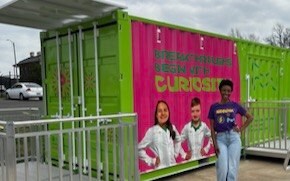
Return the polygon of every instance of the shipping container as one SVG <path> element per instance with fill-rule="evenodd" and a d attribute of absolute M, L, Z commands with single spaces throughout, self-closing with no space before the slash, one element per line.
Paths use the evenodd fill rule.
<path fill-rule="evenodd" d="M 157 101 L 161 99 L 169 103 L 171 119 L 179 133 L 190 118 L 190 102 L 193 97 L 200 97 L 202 104 L 202 119 L 208 126 L 207 114 L 210 104 L 218 100 L 219 95 L 218 86 L 220 80 L 227 78 L 234 81 L 234 91 L 231 99 L 240 102 L 251 100 L 280 100 L 289 98 L 289 91 L 288 78 L 285 73 L 289 71 L 290 54 L 289 50 L 192 29 L 132 16 L 123 11 L 115 11 L 111 15 L 76 25 L 43 32 L 41 37 L 44 66 L 44 84 L 46 92 L 46 110 L 48 116 L 85 116 L 124 112 L 138 112 L 138 140 L 141 141 L 147 131 L 154 123 L 154 109 Z M 159 178 L 192 169 L 200 166 L 198 160 L 186 162 L 178 156 L 176 165 L 160 169 L 155 169 L 148 166 L 141 160 L 139 166 L 142 180 Z M 207 163 L 213 163 L 215 159 L 212 147 L 207 156 L 209 159 Z M 255 121 L 262 122 L 263 118 L 261 117 Z"/>
<path fill-rule="evenodd" d="M 139 17 L 131 16 L 126 12 L 121 10 L 116 10 L 87 21 L 52 28 L 41 33 L 42 61 L 42 72 L 44 92 L 45 116 L 50 117 L 82 117 L 133 112 L 138 113 L 138 142 L 142 140 L 149 128 L 154 125 L 154 120 L 156 103 L 160 100 L 165 100 L 169 105 L 171 122 L 176 126 L 177 132 L 181 133 L 183 126 L 190 121 L 190 103 L 192 98 L 199 97 L 201 101 L 201 120 L 209 126 L 207 115 L 211 104 L 220 100 L 218 85 L 222 79 L 231 79 L 234 83 L 234 90 L 231 97 L 232 100 L 243 103 L 248 101 L 273 100 L 290 100 L 289 75 L 290 51 L 285 49 L 208 32 L 197 30 L 190 27 L 183 27 Z M 151 180 L 171 175 L 214 163 L 216 158 L 211 144 L 208 154 L 202 158 L 185 161 L 179 154 L 175 163 L 161 168 L 156 168 L 139 159 L 139 168 L 141 175 L 141 180 Z M 62 129 L 62 127 L 88 127 L 93 123 L 85 124 L 81 121 L 77 124 L 67 124 L 51 126 L 49 129 Z M 68 149 L 66 138 L 63 138 L 63 151 L 66 162 Z M 255 118 L 255 125 L 263 124 L 263 115 Z M 154 157 L 154 151 L 146 150 L 148 155 Z M 91 145 L 95 144 L 97 140 L 92 135 Z M 116 135 L 109 134 L 109 141 Z M 182 147 L 187 150 L 187 145 L 183 142 Z M 86 151 L 84 146 L 83 157 L 86 157 Z M 206 139 L 204 144 L 208 144 L 210 140 Z M 57 144 L 52 150 L 58 150 Z M 109 165 L 110 169 L 114 169 L 114 165 Z M 101 147 L 102 160 L 104 151 Z M 113 123 L 118 120 L 108 120 Z M 258 137 L 251 141 L 256 142 Z M 129 134 L 127 139 L 132 139 Z M 130 158 L 130 152 L 126 157 Z M 239 119 L 239 124 L 243 121 Z M 290 133 L 288 128 L 288 137 Z"/>

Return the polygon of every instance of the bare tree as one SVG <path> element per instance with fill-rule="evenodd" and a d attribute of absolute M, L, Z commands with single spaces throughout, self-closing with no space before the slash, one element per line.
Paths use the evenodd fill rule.
<path fill-rule="evenodd" d="M 242 35 L 240 31 L 236 28 L 231 28 L 231 31 L 229 35 L 232 37 L 243 39 L 245 39 Z"/>
<path fill-rule="evenodd" d="M 248 35 L 244 35 L 236 28 L 234 29 L 232 28 L 230 33 L 229 36 L 241 39 L 248 40 L 256 42 L 260 42 L 260 38 L 254 34 L 253 33 Z"/>
<path fill-rule="evenodd" d="M 271 45 L 280 47 L 285 48 L 290 48 L 290 28 L 286 28 L 282 25 L 278 23 L 273 27 L 272 33 L 273 34 L 265 38 L 265 42 L 269 43 Z"/>
<path fill-rule="evenodd" d="M 260 42 L 260 38 L 256 35 L 252 33 L 253 34 L 249 34 L 248 36 L 248 40 L 250 40 L 256 42 Z"/>

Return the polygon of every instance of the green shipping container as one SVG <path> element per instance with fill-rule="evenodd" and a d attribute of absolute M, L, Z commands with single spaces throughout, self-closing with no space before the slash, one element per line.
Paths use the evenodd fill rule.
<path fill-rule="evenodd" d="M 289 72 L 290 50 L 265 45 L 192 29 L 130 16 L 125 12 L 118 10 L 107 16 L 87 22 L 48 31 L 41 33 L 42 50 L 44 59 L 44 79 L 46 110 L 47 116 L 72 116 L 76 117 L 83 116 L 113 114 L 121 112 L 138 112 L 138 105 L 151 107 L 155 104 L 156 96 L 146 98 L 153 103 L 144 104 L 136 100 L 137 91 L 145 90 L 139 87 L 138 78 L 145 75 L 139 75 L 138 71 L 143 72 L 151 72 L 145 67 L 137 69 L 136 67 L 145 66 L 141 57 L 146 46 L 155 46 L 154 41 L 160 30 L 160 42 L 162 38 L 162 33 L 168 31 L 196 34 L 201 39 L 205 39 L 204 47 L 208 46 L 206 40 L 213 39 L 211 43 L 228 41 L 233 43 L 232 51 L 237 55 L 238 63 L 239 86 L 237 85 L 240 93 L 237 99 L 242 102 L 249 100 L 281 100 L 289 98 L 289 79 L 285 73 Z M 141 173 L 142 180 L 159 178 L 187 170 L 199 167 L 197 160 L 157 170 L 149 170 L 144 167 Z M 178 69 L 173 69 L 171 64 L 169 70 L 161 64 L 163 72 L 175 74 Z M 143 125 L 143 112 L 140 113 L 138 125 Z M 202 101 L 206 101 L 198 90 L 188 97 L 197 95 L 202 97 Z M 173 49 L 178 49 L 178 41 L 171 42 Z M 154 47 L 153 60 L 157 59 L 156 52 L 158 48 Z M 164 44 L 163 49 L 167 56 L 170 52 Z M 209 163 L 216 158 L 209 155 Z M 166 99 L 166 96 L 157 95 L 157 98 Z M 184 47 L 184 53 L 188 50 L 189 44 Z M 135 23 L 139 23 L 138 28 L 134 29 Z M 152 118 L 152 110 L 147 113 Z M 159 73 L 159 69 L 155 67 L 154 71 Z M 207 107 L 203 113 L 206 118 Z M 209 71 L 205 65 L 203 71 Z M 256 121 L 263 121 L 263 116 Z M 225 71 L 222 66 L 219 71 Z M 146 85 L 152 81 L 142 83 Z M 152 28 L 158 30 L 151 32 Z M 232 78 L 226 76 L 220 78 Z M 171 100 L 175 96 L 169 96 Z M 180 65 L 176 62 L 175 67 Z M 152 88 L 148 84 L 148 89 Z M 203 76 L 199 74 L 194 76 Z M 206 100 L 210 102 L 215 100 Z"/>
<path fill-rule="evenodd" d="M 289 50 L 193 29 L 132 16 L 125 12 L 114 7 L 112 12 L 98 13 L 94 8 L 97 1 L 91 4 L 84 4 L 80 7 L 71 6 L 73 10 L 87 11 L 94 17 L 86 21 L 81 20 L 77 23 L 64 25 L 60 23 L 54 10 L 55 6 L 46 1 L 36 3 L 33 1 L 31 7 L 43 5 L 51 17 L 39 17 L 41 21 L 35 22 L 14 20 L 12 24 L 39 28 L 48 29 L 41 33 L 42 71 L 44 94 L 45 116 L 50 117 L 77 117 L 138 112 L 138 141 L 142 140 L 149 128 L 154 125 L 154 109 L 158 100 L 164 100 L 169 104 L 171 120 L 179 133 L 190 118 L 189 108 L 191 99 L 198 96 L 202 102 L 202 114 L 201 118 L 208 126 L 207 114 L 211 103 L 218 100 L 219 94 L 218 83 L 225 78 L 234 80 L 234 91 L 231 98 L 237 102 L 272 100 L 290 100 L 289 78 L 287 74 L 290 70 L 290 54 Z M 179 155 L 175 163 L 165 167 L 156 169 L 147 165 L 144 161 L 140 159 L 139 169 L 141 174 L 141 180 L 151 180 L 171 175 L 200 167 L 200 159 L 185 162 Z M 254 130 L 253 142 L 257 141 L 263 134 L 259 129 L 266 115 L 257 115 L 251 129 Z M 95 123 L 74 122 L 61 125 L 53 125 L 48 128 L 54 130 L 65 128 L 89 127 Z M 54 144 L 58 142 L 59 137 L 51 137 L 52 147 L 51 146 L 52 156 L 58 165 L 58 145 Z M 212 164 L 216 160 L 212 145 L 205 158 L 205 164 Z M 68 138 L 64 135 L 63 140 L 64 163 L 68 162 Z M 12 8 L 26 6 L 27 1 L 11 3 Z M 69 8 L 66 2 L 60 0 L 56 8 Z M 269 125 L 265 131 L 277 131 L 278 125 Z M 101 133 L 101 140 L 108 136 L 110 141 L 115 136 L 113 132 L 106 135 Z M 90 144 L 97 145 L 96 135 L 91 134 Z M 104 2 L 100 2 L 100 12 L 105 12 Z M 269 113 L 267 117 L 274 120 L 277 115 Z M 290 120 L 288 120 L 288 137 L 290 134 Z M 108 143 L 109 153 L 110 158 L 112 145 Z M 96 159 L 94 155 L 91 162 L 96 163 Z M 110 164 L 108 169 L 113 170 L 114 166 Z M 268 139 L 274 139 L 275 135 L 270 135 Z M 93 146 L 91 152 L 95 152 L 97 148 Z M 101 148 L 101 158 L 105 153 Z M 124 135 L 130 139 L 131 134 Z M 29 18 L 36 16 L 29 14 Z M 149 157 L 153 154 L 148 151 Z M 113 124 L 118 120 L 112 120 Z M 101 144 L 105 148 L 103 140 Z M 125 151 L 131 150 L 125 147 Z M 126 157 L 130 157 L 129 151 Z"/>

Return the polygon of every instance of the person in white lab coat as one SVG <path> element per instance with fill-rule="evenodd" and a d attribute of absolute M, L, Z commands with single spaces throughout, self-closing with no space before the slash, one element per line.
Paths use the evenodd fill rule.
<path fill-rule="evenodd" d="M 200 118 L 201 114 L 201 110 L 200 99 L 196 97 L 192 99 L 191 104 L 191 120 L 184 127 L 180 135 L 181 141 L 181 143 L 186 140 L 187 140 L 188 146 L 188 152 L 185 152 L 183 148 L 181 146 L 180 151 L 181 157 L 186 160 L 199 160 L 203 158 L 205 158 L 206 155 L 209 151 L 211 144 L 212 146 L 211 136 L 211 132 L 208 126 L 203 122 L 202 122 Z M 205 138 L 208 137 L 209 141 L 205 144 Z"/>
<path fill-rule="evenodd" d="M 155 121 L 154 126 L 150 127 L 147 131 L 144 137 L 138 145 L 139 157 L 142 160 L 149 166 L 156 168 L 162 168 L 170 166 L 176 164 L 175 158 L 178 156 L 180 147 L 179 142 L 180 144 L 180 139 L 179 134 L 176 128 L 170 121 L 170 112 L 168 104 L 164 101 L 161 100 L 157 102 L 155 113 Z M 147 148 L 151 149 L 155 156 L 151 158 L 146 152 Z"/>

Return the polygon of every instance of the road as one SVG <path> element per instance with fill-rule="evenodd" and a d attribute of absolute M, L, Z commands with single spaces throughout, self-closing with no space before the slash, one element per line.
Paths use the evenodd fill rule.
<path fill-rule="evenodd" d="M 43 108 L 43 101 L 41 101 L 37 99 L 23 100 L 25 101 L 15 100 L 7 100 L 4 98 L 0 98 L 0 109 L 3 108 L 14 108 L 31 107 L 36 107 L 42 110 Z"/>
<path fill-rule="evenodd" d="M 19 121 L 35 119 L 39 119 L 43 112 L 43 101 L 41 101 L 37 99 L 32 99 L 23 101 L 17 100 L 7 100 L 3 98 L 0 98 L 0 120 L 8 121 L 12 120 L 13 121 Z M 36 108 L 39 110 L 27 110 L 27 108 Z"/>

